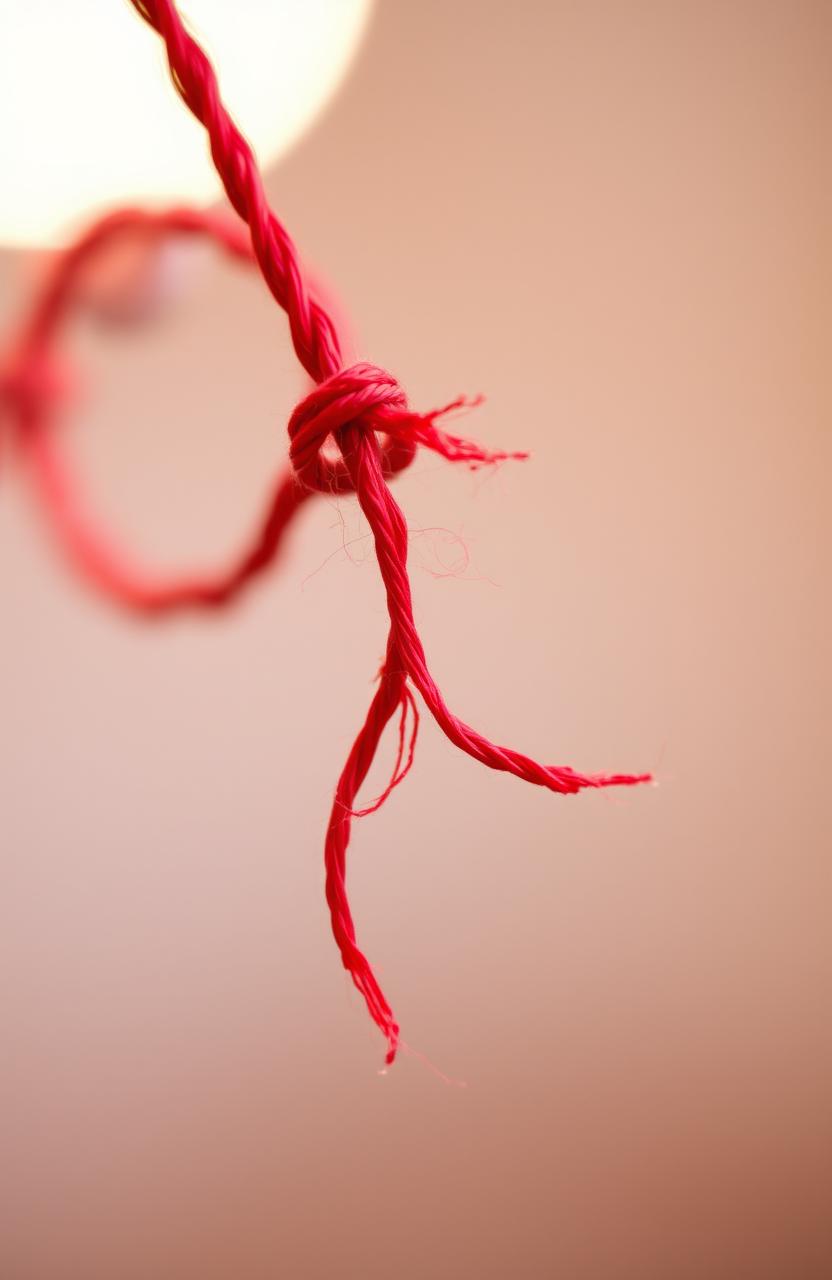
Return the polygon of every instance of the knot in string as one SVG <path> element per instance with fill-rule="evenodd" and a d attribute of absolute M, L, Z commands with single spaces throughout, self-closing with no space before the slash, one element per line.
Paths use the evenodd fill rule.
<path fill-rule="evenodd" d="M 481 397 L 469 400 L 461 395 L 441 408 L 420 414 L 410 411 L 405 393 L 393 375 L 373 364 L 362 362 L 336 373 L 315 387 L 295 409 L 288 424 L 291 463 L 299 480 L 306 488 L 329 493 L 348 493 L 355 489 L 343 456 L 346 429 L 353 425 L 380 435 L 382 467 L 388 476 L 402 471 L 412 462 L 418 446 L 427 447 L 450 461 L 465 463 L 472 468 L 509 459 L 524 459 L 526 452 L 489 451 L 476 443 L 437 428 L 435 420 L 452 412 L 481 404 Z M 326 453 L 324 448 L 331 439 L 342 454 L 340 458 Z"/>
<path fill-rule="evenodd" d="M 343 453 L 345 428 L 352 425 L 380 433 L 384 466 L 389 475 L 407 468 L 416 453 L 417 439 L 405 429 L 417 416 L 408 413 L 406 395 L 393 375 L 371 363 L 361 362 L 336 373 L 314 388 L 295 409 L 288 424 L 291 463 L 299 480 L 307 488 L 330 493 L 349 493 L 354 487 L 343 458 L 330 455 L 324 450 L 329 440 Z"/>

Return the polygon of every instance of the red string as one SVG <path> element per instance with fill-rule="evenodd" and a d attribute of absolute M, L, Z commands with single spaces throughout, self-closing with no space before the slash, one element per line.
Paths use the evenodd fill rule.
<path fill-rule="evenodd" d="M 254 156 L 223 106 L 211 62 L 185 28 L 172 0 L 131 0 L 137 10 L 164 40 L 173 81 L 187 106 L 207 131 L 213 160 L 232 206 L 248 225 L 254 257 L 273 296 L 286 313 L 296 355 L 316 385 L 295 410 L 289 422 L 290 456 L 296 480 L 280 483 L 256 551 L 249 553 L 222 580 L 182 583 L 162 591 L 126 579 L 96 543 L 81 532 L 68 489 L 50 453 L 43 450 L 47 435 L 38 428 L 25 378 L 15 383 L 19 419 L 37 446 L 31 451 L 45 496 L 84 569 L 141 608 L 168 608 L 180 603 L 225 604 L 244 581 L 268 563 L 294 510 L 309 492 L 354 493 L 371 529 L 387 599 L 389 626 L 386 655 L 377 690 L 339 778 L 325 841 L 326 890 L 332 928 L 343 962 L 387 1042 L 386 1062 L 393 1063 L 399 1043 L 399 1026 L 363 952 L 359 949 L 346 889 L 346 856 L 353 819 L 378 809 L 411 768 L 418 720 L 411 684 L 451 742 L 483 764 L 559 793 L 646 782 L 649 774 L 581 774 L 567 767 L 542 765 L 514 750 L 491 742 L 451 713 L 431 675 L 415 623 L 407 566 L 408 534 L 406 522 L 386 480 L 409 465 L 419 445 L 472 467 L 521 454 L 494 453 L 440 429 L 438 419 L 465 402 L 460 400 L 429 414 L 412 413 L 396 378 L 375 366 L 361 363 L 344 370 L 336 325 L 321 302 L 310 294 L 292 239 L 270 209 Z M 398 754 L 389 785 L 373 804 L 357 810 L 354 803 L 375 756 L 382 733 L 398 708 L 400 715 Z M 405 758 L 407 712 L 412 714 L 412 728 Z M 187 223 L 195 216 L 179 210 L 176 217 Z M 56 293 L 67 285 L 59 270 Z"/>

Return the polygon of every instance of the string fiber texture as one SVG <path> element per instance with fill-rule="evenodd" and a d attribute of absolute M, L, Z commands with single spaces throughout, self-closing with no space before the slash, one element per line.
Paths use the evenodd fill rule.
<path fill-rule="evenodd" d="M 386 1063 L 393 1063 L 400 1043 L 400 1027 L 368 961 L 358 944 L 346 885 L 346 859 L 353 821 L 380 807 L 412 766 L 419 719 L 415 690 L 449 741 L 480 763 L 560 794 L 647 782 L 650 774 L 584 774 L 566 766 L 544 765 L 509 747 L 492 742 L 451 712 L 433 678 L 414 619 L 408 568 L 408 527 L 387 482 L 410 464 L 419 447 L 430 449 L 448 460 L 475 467 L 526 454 L 489 451 L 446 430 L 447 415 L 467 404 L 462 398 L 429 413 L 413 412 L 396 377 L 366 361 L 344 368 L 338 330 L 332 315 L 311 289 L 290 236 L 269 206 L 255 157 L 223 104 L 212 65 L 184 24 L 172 0 L 130 0 L 164 42 L 172 80 L 182 100 L 207 133 L 213 161 L 231 205 L 248 230 L 222 216 L 177 209 L 161 215 L 129 209 L 101 221 L 62 257 L 23 331 L 0 382 L 0 397 L 12 411 L 22 452 L 53 523 L 74 563 L 102 589 L 130 608 L 154 614 L 184 607 L 222 607 L 275 559 L 293 517 L 312 493 L 354 494 L 370 528 L 386 596 L 389 624 L 385 657 L 372 701 L 338 780 L 325 838 L 326 893 L 333 933 L 343 963 L 386 1041 Z M 294 350 L 313 386 L 289 418 L 289 469 L 276 480 L 265 515 L 250 544 L 221 572 L 163 582 L 132 569 L 88 520 L 73 481 L 51 443 L 50 420 L 62 386 L 51 352 L 52 339 L 70 300 L 78 268 L 112 236 L 140 225 L 164 233 L 209 235 L 234 257 L 255 262 L 274 298 L 286 314 Z M 389 721 L 399 714 L 397 756 L 390 783 L 373 804 L 357 808 L 357 798 Z"/>

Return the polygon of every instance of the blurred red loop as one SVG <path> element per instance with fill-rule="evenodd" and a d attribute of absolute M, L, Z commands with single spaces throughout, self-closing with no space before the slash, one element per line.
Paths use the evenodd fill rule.
<path fill-rule="evenodd" d="M 310 492 L 298 484 L 290 467 L 284 467 L 275 481 L 262 518 L 245 544 L 228 563 L 210 572 L 169 577 L 137 568 L 133 561 L 91 517 L 82 486 L 53 439 L 58 409 L 77 380 L 60 362 L 56 350 L 62 329 L 77 308 L 88 304 L 85 285 L 90 269 L 121 240 L 141 236 L 165 242 L 173 235 L 208 238 L 233 259 L 254 263 L 246 227 L 228 214 L 180 207 L 161 212 L 129 208 L 107 215 L 87 230 L 71 247 L 54 259 L 0 370 L 0 415 L 10 424 L 38 500 L 70 561 L 92 585 L 124 606 L 147 614 L 183 609 L 219 607 L 233 599 L 247 583 L 273 563 L 283 543 L 285 530 Z"/>

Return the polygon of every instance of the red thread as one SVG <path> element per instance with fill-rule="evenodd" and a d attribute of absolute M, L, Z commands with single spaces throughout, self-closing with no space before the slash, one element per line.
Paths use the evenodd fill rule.
<path fill-rule="evenodd" d="M 568 767 L 542 765 L 515 750 L 492 743 L 452 713 L 431 676 L 414 620 L 407 565 L 408 533 L 405 519 L 385 480 L 407 466 L 420 445 L 472 466 L 526 454 L 492 453 L 437 426 L 439 418 L 466 403 L 461 399 L 428 414 L 412 413 L 397 381 L 387 372 L 367 363 L 343 369 L 337 328 L 321 302 L 310 294 L 293 242 L 268 205 L 256 160 L 222 104 L 214 72 L 203 50 L 186 31 L 172 0 L 131 0 L 135 8 L 164 39 L 173 82 L 187 106 L 208 132 L 213 160 L 232 206 L 248 225 L 254 257 L 273 296 L 286 313 L 296 356 L 317 385 L 294 410 L 289 423 L 290 455 L 296 479 L 288 505 L 277 520 L 278 534 L 262 538 L 260 550 L 220 581 L 180 584 L 161 593 L 111 574 L 112 565 L 95 564 L 96 550 L 66 518 L 72 501 L 41 457 L 46 433 L 38 428 L 30 394 L 15 393 L 21 425 L 38 444 L 35 456 L 49 502 L 84 567 L 126 601 L 144 607 L 168 608 L 183 603 L 222 604 L 274 554 L 280 535 L 303 495 L 315 491 L 355 494 L 371 530 L 386 594 L 390 626 L 379 684 L 337 784 L 325 842 L 326 890 L 333 932 L 343 962 L 387 1042 L 386 1062 L 393 1063 L 400 1042 L 399 1027 L 366 957 L 358 946 L 346 888 L 346 856 L 353 819 L 378 809 L 411 768 L 418 722 L 412 684 L 451 743 L 482 763 L 558 793 L 573 794 L 582 789 L 648 782 L 650 774 L 581 774 Z M 356 810 L 355 798 L 367 775 L 385 726 L 400 711 L 398 754 L 389 785 L 374 803 Z M 170 216 L 189 224 L 179 229 L 218 230 L 185 210 Z M 65 288 L 70 267 L 58 271 L 57 295 Z M 51 311 L 59 302 L 45 306 L 48 330 Z M 407 748 L 407 713 L 413 716 Z M 233 252 L 244 252 L 235 238 Z"/>

